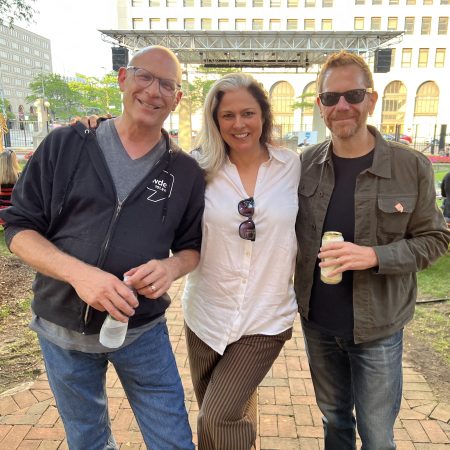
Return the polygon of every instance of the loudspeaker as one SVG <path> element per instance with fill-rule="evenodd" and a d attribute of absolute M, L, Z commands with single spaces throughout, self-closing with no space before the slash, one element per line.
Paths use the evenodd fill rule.
<path fill-rule="evenodd" d="M 128 63 L 129 59 L 128 53 L 128 49 L 124 47 L 112 47 L 112 67 L 114 71 L 116 71 L 121 67 L 126 67 Z"/>
<path fill-rule="evenodd" d="M 386 73 L 390 71 L 391 63 L 392 49 L 380 49 L 375 51 L 374 72 L 375 73 Z"/>

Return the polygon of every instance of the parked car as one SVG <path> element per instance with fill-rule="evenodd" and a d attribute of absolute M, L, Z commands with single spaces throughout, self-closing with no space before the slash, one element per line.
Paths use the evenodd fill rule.
<path fill-rule="evenodd" d="M 412 137 L 411 137 L 407 135 L 401 134 L 398 142 L 408 145 L 412 144 Z M 391 134 L 383 134 L 384 139 L 385 139 L 389 141 L 395 141 L 395 135 Z"/>

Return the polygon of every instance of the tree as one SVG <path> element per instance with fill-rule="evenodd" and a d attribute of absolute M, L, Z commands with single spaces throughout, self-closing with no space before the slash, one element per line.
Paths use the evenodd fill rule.
<path fill-rule="evenodd" d="M 11 105 L 8 99 L 4 99 L 0 98 L 0 114 L 6 114 L 7 119 L 11 120 L 15 119 L 15 117 L 14 113 L 12 113 L 11 109 Z"/>
<path fill-rule="evenodd" d="M 28 86 L 33 93 L 26 98 L 27 103 L 31 103 L 39 98 L 43 98 L 49 101 L 50 105 L 49 109 L 53 117 L 65 120 L 72 118 L 80 113 L 81 95 L 76 91 L 71 89 L 68 83 L 58 74 L 38 74 Z"/>
<path fill-rule="evenodd" d="M 69 87 L 80 94 L 80 105 L 84 114 L 101 114 L 110 113 L 114 115 L 119 114 L 121 110 L 121 100 L 120 91 L 117 84 L 117 73 L 111 72 L 101 79 L 80 74 L 77 74 L 77 81 L 73 81 L 69 82 Z"/>
<path fill-rule="evenodd" d="M 0 25 L 4 22 L 11 26 L 15 20 L 21 21 L 30 22 L 35 12 L 36 12 L 31 5 L 36 0 L 0 0 Z"/>

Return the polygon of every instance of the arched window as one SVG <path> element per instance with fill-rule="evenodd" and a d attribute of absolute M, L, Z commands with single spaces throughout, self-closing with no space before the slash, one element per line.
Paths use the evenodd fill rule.
<path fill-rule="evenodd" d="M 435 83 L 430 81 L 424 83 L 418 88 L 416 96 L 415 103 L 414 116 L 437 116 L 438 111 L 439 97 L 439 89 Z"/>
<path fill-rule="evenodd" d="M 317 96 L 316 89 L 316 82 L 310 82 L 305 88 L 302 95 L 301 102 L 305 105 L 302 109 L 302 114 L 304 117 L 313 115 L 313 111 L 316 97 Z"/>
<path fill-rule="evenodd" d="M 295 100 L 293 87 L 287 82 L 282 81 L 275 84 L 272 88 L 270 94 L 270 98 L 272 106 L 274 118 L 274 130 L 280 137 L 293 130 L 294 114 L 292 107 L 292 105 Z"/>
<path fill-rule="evenodd" d="M 403 132 L 407 94 L 405 85 L 400 81 L 393 81 L 387 85 L 384 91 L 382 105 L 382 117 L 381 132 L 391 134 L 396 132 L 396 125 L 400 125 L 400 132 Z"/>

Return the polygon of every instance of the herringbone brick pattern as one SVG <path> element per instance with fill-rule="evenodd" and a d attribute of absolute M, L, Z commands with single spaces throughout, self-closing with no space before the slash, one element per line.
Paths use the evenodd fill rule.
<path fill-rule="evenodd" d="M 321 415 L 316 405 L 299 322 L 296 321 L 294 337 L 286 345 L 259 389 L 259 434 L 257 444 L 258 450 L 295 450 L 318 450 L 323 448 Z M 44 373 L 35 382 L 24 385 L 0 395 L 0 450 L 46 450 L 67 449 L 65 433 Z M 423 376 L 405 364 L 404 369 L 404 393 L 401 411 L 396 424 L 395 433 L 398 450 L 450 450 L 450 405 L 438 403 Z M 185 389 L 186 405 L 195 438 L 198 409 L 190 379 L 180 302 L 183 280 L 179 280 L 170 290 L 173 300 L 167 315 L 172 344 Z M 121 449 L 132 450 L 145 449 L 137 424 L 114 370 L 110 368 L 107 378 L 110 412 L 115 437 Z"/>

